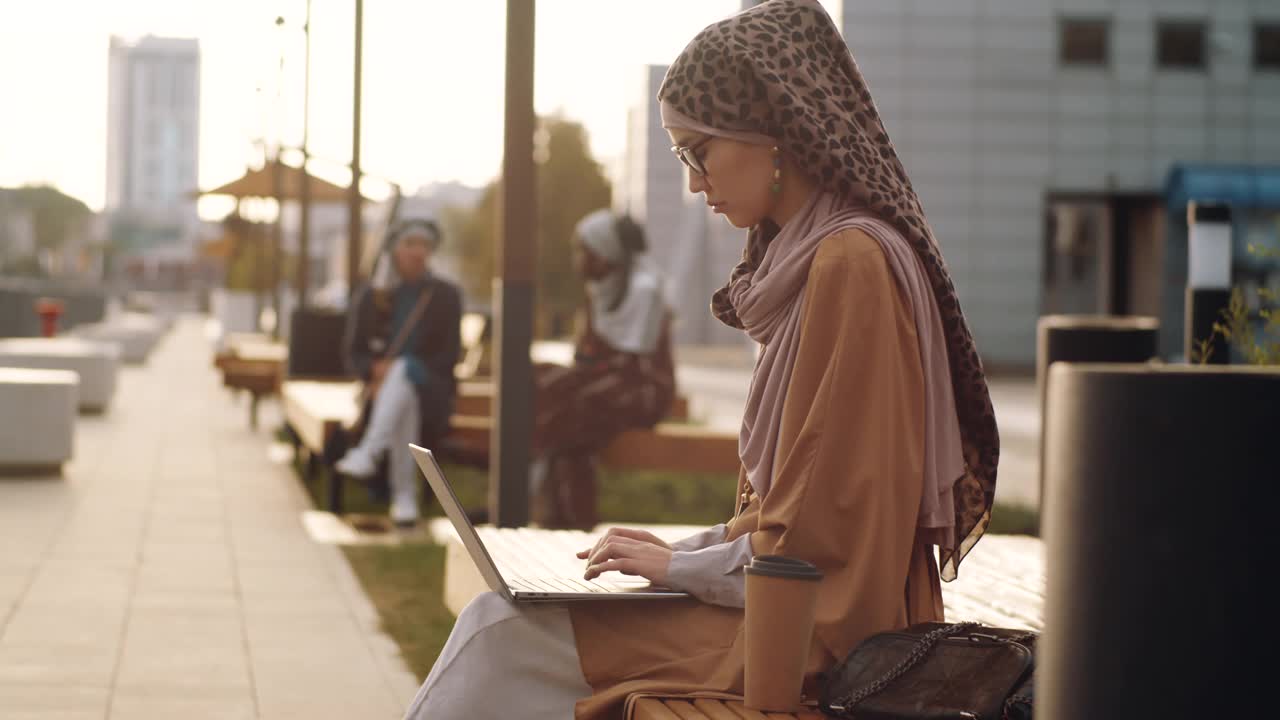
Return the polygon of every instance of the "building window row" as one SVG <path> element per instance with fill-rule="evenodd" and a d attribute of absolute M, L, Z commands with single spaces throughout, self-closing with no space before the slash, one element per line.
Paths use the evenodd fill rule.
<path fill-rule="evenodd" d="M 1174 70 L 1200 70 L 1208 66 L 1208 23 L 1200 20 L 1158 20 L 1155 25 L 1155 62 L 1157 67 Z M 1059 60 L 1063 66 L 1106 66 L 1110 64 L 1111 21 L 1107 18 L 1089 17 L 1061 17 L 1058 24 Z M 1253 24 L 1252 63 L 1256 70 L 1280 70 L 1280 22 L 1261 22 Z"/>

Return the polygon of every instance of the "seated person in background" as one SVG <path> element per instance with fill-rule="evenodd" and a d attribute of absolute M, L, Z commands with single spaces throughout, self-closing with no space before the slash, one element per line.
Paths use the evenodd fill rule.
<path fill-rule="evenodd" d="M 535 521 L 546 527 L 592 528 L 597 522 L 595 454 L 624 430 L 652 427 L 667 414 L 674 395 L 675 380 L 669 333 L 669 313 L 664 300 L 662 277 L 647 256 L 643 231 L 632 219 L 601 209 L 585 217 L 575 228 L 575 265 L 586 284 L 587 298 L 573 366 L 538 366 L 534 447 L 536 456 L 530 475 Z"/>
<path fill-rule="evenodd" d="M 443 240 L 438 226 L 430 220 L 414 219 L 398 222 L 389 230 L 370 285 L 357 291 L 349 311 L 344 348 L 349 369 L 366 382 L 363 434 L 358 444 L 350 449 L 336 465 L 337 471 L 360 480 L 373 477 L 382 454 L 389 453 L 389 482 L 391 489 L 391 517 L 398 525 L 411 526 L 419 519 L 418 482 L 419 472 L 406 446 L 413 442 L 433 449 L 448 432 L 455 396 L 454 368 L 460 353 L 461 295 L 455 285 L 430 273 L 430 258 Z"/>

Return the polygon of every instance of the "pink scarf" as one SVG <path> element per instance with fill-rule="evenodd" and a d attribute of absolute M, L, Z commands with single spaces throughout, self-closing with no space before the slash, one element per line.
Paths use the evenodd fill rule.
<path fill-rule="evenodd" d="M 758 269 L 740 276 L 730 286 L 730 297 L 749 336 L 764 346 L 752 378 L 740 438 L 740 455 L 753 489 L 765 498 L 772 483 L 783 409 L 799 346 L 804 290 L 810 267 L 822 240 L 847 229 L 860 229 L 878 242 L 910 304 L 917 330 L 925 389 L 925 477 L 919 517 L 921 529 L 951 531 L 954 526 L 953 483 L 964 471 L 960 434 L 939 311 L 917 255 L 897 231 L 862 208 L 841 207 L 832 194 L 819 191 L 780 231 L 769 246 Z"/>

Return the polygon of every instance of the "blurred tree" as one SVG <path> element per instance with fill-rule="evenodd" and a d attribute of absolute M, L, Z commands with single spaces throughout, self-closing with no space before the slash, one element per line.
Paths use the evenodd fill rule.
<path fill-rule="evenodd" d="M 479 201 L 473 208 L 447 207 L 442 212 L 443 231 L 447 242 L 458 248 L 464 290 L 470 297 L 487 302 L 492 290 L 492 279 L 495 273 L 495 246 L 498 224 L 498 184 L 494 182 L 486 186 Z"/>
<path fill-rule="evenodd" d="M 571 247 L 573 228 L 588 212 L 610 206 L 612 190 L 600 164 L 591 156 L 587 133 L 581 124 L 557 115 L 540 119 L 536 141 L 538 266 L 536 276 L 537 307 L 535 332 L 540 336 L 568 331 L 568 321 L 582 300 L 582 285 L 573 268 Z M 500 183 L 496 181 L 486 187 L 479 203 L 471 210 L 448 208 L 444 214 L 447 236 L 457 243 L 467 292 L 476 298 L 489 298 L 496 266 L 495 249 L 499 229 Z"/>
<path fill-rule="evenodd" d="M 224 233 L 233 237 L 231 253 L 227 261 L 225 287 L 230 290 L 256 291 L 269 292 L 273 257 L 270 240 L 270 224 L 249 222 L 233 212 L 222 220 Z M 280 260 L 282 264 L 280 279 L 285 286 L 293 286 L 296 269 L 295 254 L 282 251 Z"/>
<path fill-rule="evenodd" d="M 39 259 L 42 251 L 59 250 L 70 240 L 83 236 L 92 213 L 83 202 L 50 186 L 40 185 L 28 185 L 19 188 L 9 189 L 0 188 L 0 242 L 5 245 L 0 248 L 1 272 L 18 275 L 44 276 L 47 272 Z M 29 224 L 31 245 L 20 245 L 8 235 L 7 221 L 16 216 Z"/>
<path fill-rule="evenodd" d="M 29 211 L 32 215 L 36 245 L 39 250 L 59 248 L 69 239 L 81 234 L 92 213 L 82 201 L 61 192 L 52 186 L 40 185 L 28 185 L 9 191 L 13 209 Z"/>

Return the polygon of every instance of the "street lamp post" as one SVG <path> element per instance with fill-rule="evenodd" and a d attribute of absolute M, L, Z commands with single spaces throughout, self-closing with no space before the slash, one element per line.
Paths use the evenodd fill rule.
<path fill-rule="evenodd" d="M 311 191 L 308 164 L 310 63 L 311 49 L 311 0 L 306 1 L 306 16 L 303 27 L 305 39 L 304 64 L 303 124 L 301 146 L 302 161 L 299 194 L 300 218 L 298 243 L 299 247 L 299 256 L 297 270 L 298 309 L 307 309 L 310 275 L 310 229 Z"/>
<path fill-rule="evenodd" d="M 360 193 L 361 168 L 360 163 L 361 137 L 362 48 L 363 24 L 363 0 L 355 0 L 353 111 L 353 126 L 351 168 L 351 180 L 348 197 L 348 226 L 347 269 L 348 295 L 353 294 L 357 288 L 362 235 L 362 199 Z"/>
<path fill-rule="evenodd" d="M 533 382 L 530 358 L 534 293 L 534 266 L 536 262 L 536 207 L 533 150 L 534 118 L 533 106 L 535 0 L 507 0 L 503 175 L 501 187 L 501 230 L 495 287 L 498 387 L 495 406 L 496 425 L 491 438 L 490 458 L 497 458 L 491 467 L 490 516 L 498 526 L 516 527 L 528 524 L 528 477 L 533 421 Z"/>
<path fill-rule="evenodd" d="M 271 299 L 274 316 L 271 333 L 273 339 L 279 339 L 281 325 L 284 321 L 281 299 L 281 278 L 284 198 L 281 150 L 283 145 L 282 96 L 285 56 L 282 33 L 285 23 L 283 16 L 277 16 L 275 23 L 281 37 L 276 93 L 276 140 L 271 165 L 272 192 L 276 205 L 276 216 L 272 228 L 270 257 Z"/>

